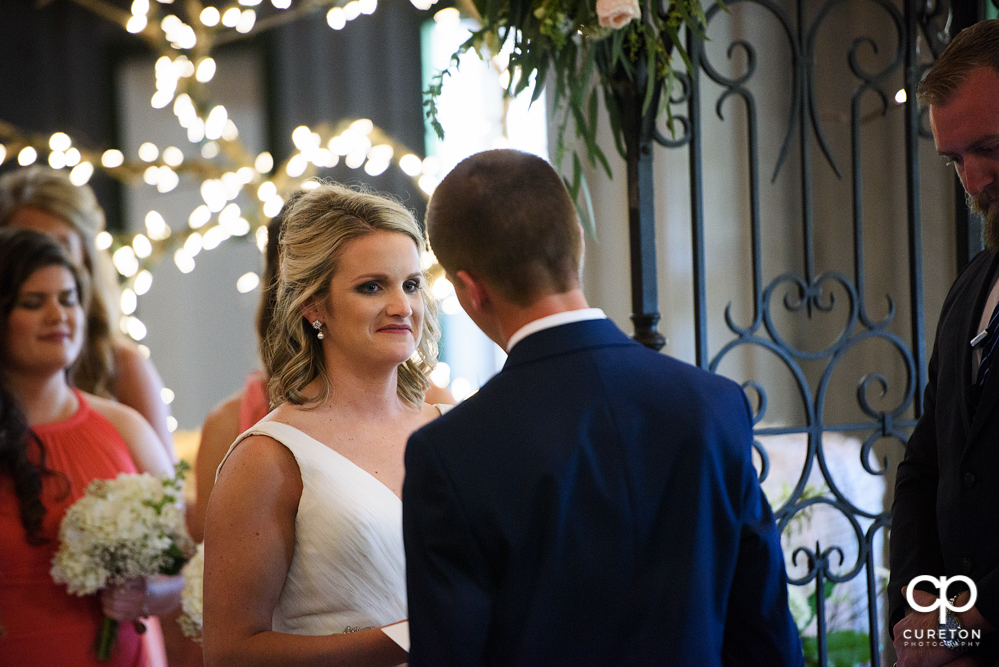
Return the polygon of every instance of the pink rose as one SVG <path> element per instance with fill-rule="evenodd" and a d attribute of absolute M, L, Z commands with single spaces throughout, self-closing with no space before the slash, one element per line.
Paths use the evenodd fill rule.
<path fill-rule="evenodd" d="M 633 20 L 641 18 L 641 12 L 638 0 L 597 0 L 596 9 L 599 25 L 606 28 L 621 29 Z"/>

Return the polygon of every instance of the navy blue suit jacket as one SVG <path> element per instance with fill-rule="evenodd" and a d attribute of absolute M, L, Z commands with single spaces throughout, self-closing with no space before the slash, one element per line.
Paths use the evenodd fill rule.
<path fill-rule="evenodd" d="M 656 353 L 632 341 L 608 319 L 567 324 L 530 335 L 515 346 L 501 372 L 461 405 L 413 434 L 408 443 L 403 496 L 411 639 L 410 665 L 577 665 L 722 665 L 797 666 L 803 663 L 800 641 L 787 607 L 784 561 L 772 512 L 762 493 L 751 460 L 751 417 L 743 391 L 733 382 Z"/>

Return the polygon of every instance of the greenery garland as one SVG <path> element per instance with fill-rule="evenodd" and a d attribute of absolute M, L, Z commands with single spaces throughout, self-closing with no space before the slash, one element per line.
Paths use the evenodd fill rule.
<path fill-rule="evenodd" d="M 610 164 L 596 140 L 600 91 L 604 97 L 618 153 L 625 158 L 621 117 L 614 91 L 621 84 L 644 85 L 643 114 L 654 101 L 657 85 L 662 91 L 657 113 L 666 112 L 671 130 L 673 124 L 668 102 L 676 81 L 675 49 L 689 72 L 691 62 L 679 36 L 684 25 L 699 39 L 705 39 L 706 16 L 700 0 L 559 0 L 470 0 L 481 26 L 453 54 L 447 68 L 435 75 L 425 93 L 425 115 L 441 140 L 445 132 L 439 121 L 437 103 L 445 80 L 458 65 L 460 56 L 471 50 L 484 59 L 499 53 L 504 43 L 513 46 L 508 65 L 512 75 L 505 94 L 515 96 L 534 84 L 532 103 L 542 94 L 549 73 L 553 74 L 554 114 L 558 116 L 555 163 L 560 167 L 566 151 L 565 136 L 571 118 L 576 136 L 586 144 L 585 157 L 594 169 L 598 163 L 611 178 Z M 573 176 L 565 181 L 588 230 L 592 235 L 592 207 L 578 152 L 573 149 Z"/>

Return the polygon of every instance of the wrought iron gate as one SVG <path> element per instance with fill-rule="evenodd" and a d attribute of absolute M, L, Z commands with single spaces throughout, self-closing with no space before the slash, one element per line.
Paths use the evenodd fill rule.
<path fill-rule="evenodd" d="M 755 445 L 763 483 L 774 506 L 784 542 L 791 587 L 800 606 L 795 617 L 805 626 L 811 662 L 825 666 L 861 644 L 875 666 L 881 663 L 887 627 L 883 591 L 894 471 L 908 436 L 922 410 L 922 391 L 926 383 L 927 331 L 932 336 L 938 303 L 930 313 L 924 303 L 924 239 L 939 251 L 940 237 L 924 234 L 920 151 L 935 156 L 928 130 L 914 99 L 915 84 L 952 33 L 984 16 L 984 7 L 918 0 L 727 0 L 727 11 L 715 6 L 708 10 L 707 44 L 692 38 L 687 42 L 694 69 L 671 98 L 675 134 L 656 128 L 651 139 L 670 150 L 688 151 L 696 364 L 740 379 L 755 406 Z M 743 210 L 726 224 L 745 226 L 748 243 L 748 284 L 740 304 L 730 291 L 722 320 L 712 304 L 707 245 L 713 222 L 705 212 L 717 187 L 742 190 Z M 734 180 L 706 183 L 706 166 L 718 153 L 709 144 L 727 123 L 740 137 L 742 168 Z M 964 264 L 980 238 L 958 198 L 957 266 Z M 651 318 L 653 328 L 658 315 L 638 306 L 651 296 L 633 284 L 636 330 Z M 648 220 L 638 241 L 633 204 L 632 259 L 648 256 Z M 761 139 L 761 121 L 776 115 L 787 122 L 769 143 Z M 782 493 L 766 483 L 796 450 Z M 766 201 L 775 187 L 783 192 L 785 211 Z M 884 160 L 880 134 L 902 153 Z M 830 64 L 838 53 L 842 71 L 830 74 Z M 858 502 L 856 493 L 876 498 L 876 504 Z M 872 182 L 894 193 L 871 192 Z M 842 94 L 842 112 L 830 98 Z M 773 251 L 775 234 L 784 254 Z M 656 304 L 653 269 L 651 303 Z M 839 532 L 825 529 L 838 522 Z"/>

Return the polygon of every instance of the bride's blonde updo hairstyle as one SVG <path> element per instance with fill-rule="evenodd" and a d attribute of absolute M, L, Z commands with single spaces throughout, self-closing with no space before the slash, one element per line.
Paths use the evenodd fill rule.
<path fill-rule="evenodd" d="M 106 397 L 113 396 L 116 373 L 113 346 L 116 335 L 118 310 L 114 269 L 106 252 L 97 251 L 95 244 L 96 237 L 105 227 L 105 216 L 90 186 L 77 186 L 70 182 L 67 174 L 41 165 L 34 165 L 7 173 L 0 180 L 0 227 L 7 226 L 14 215 L 21 208 L 29 207 L 41 210 L 64 222 L 80 236 L 83 254 L 83 267 L 91 285 L 91 297 L 86 313 L 86 337 L 80 357 L 73 371 L 72 379 L 75 386 L 85 391 Z"/>
<path fill-rule="evenodd" d="M 420 253 L 427 247 L 424 235 L 411 212 L 392 199 L 330 183 L 305 193 L 288 209 L 279 241 L 280 267 L 274 318 L 262 347 L 265 369 L 269 377 L 268 394 L 272 407 L 286 401 L 296 405 L 320 405 L 329 398 L 331 388 L 328 372 L 337 372 L 326 368 L 320 340 L 303 315 L 302 308 L 313 301 L 320 302 L 327 298 L 331 281 L 338 268 L 344 248 L 350 241 L 376 231 L 401 233 L 411 238 Z M 428 376 L 436 364 L 437 344 L 440 335 L 436 304 L 429 288 L 427 276 L 424 272 L 420 290 L 425 310 L 420 338 L 415 355 L 398 367 L 398 396 L 413 406 L 422 403 L 429 384 Z M 309 397 L 301 392 L 318 377 L 322 380 L 320 395 Z"/>

